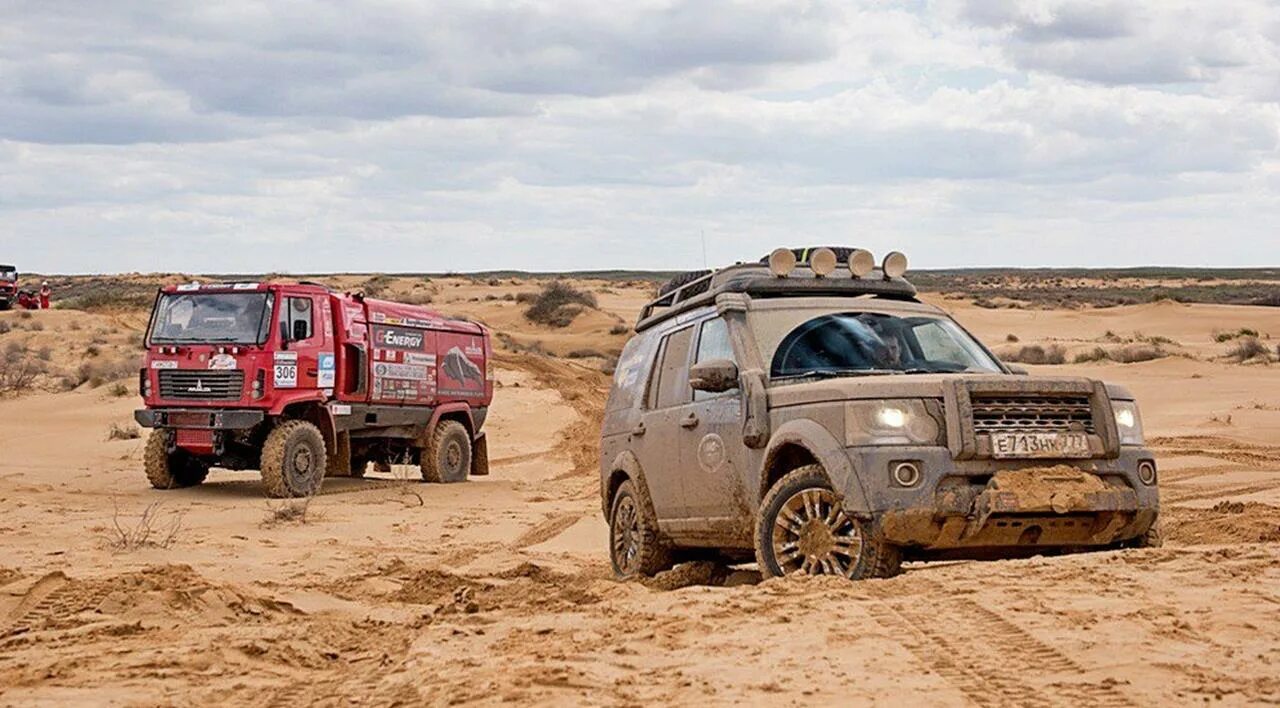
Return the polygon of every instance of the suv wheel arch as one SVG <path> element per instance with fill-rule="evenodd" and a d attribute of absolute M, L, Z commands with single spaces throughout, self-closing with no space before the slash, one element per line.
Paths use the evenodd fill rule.
<path fill-rule="evenodd" d="M 871 509 L 861 479 L 844 447 L 826 428 L 810 419 L 791 420 L 778 427 L 765 451 L 765 463 L 759 477 L 757 500 L 763 499 L 775 481 L 795 469 L 786 463 L 804 459 L 806 454 L 811 459 L 803 464 L 819 464 L 828 476 L 834 489 L 845 498 L 845 508 L 856 513 L 870 513 Z"/>
<path fill-rule="evenodd" d="M 642 469 L 636 456 L 631 451 L 624 451 L 617 456 L 609 468 L 611 471 L 604 483 L 602 490 L 602 507 L 606 518 L 609 516 L 616 492 L 623 482 L 630 480 L 633 484 L 642 503 L 646 506 L 649 513 L 653 514 L 653 518 L 658 518 L 650 497 L 648 485 Z"/>

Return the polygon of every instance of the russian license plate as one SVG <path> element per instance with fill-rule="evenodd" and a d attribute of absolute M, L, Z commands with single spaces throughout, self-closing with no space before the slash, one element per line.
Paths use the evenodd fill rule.
<path fill-rule="evenodd" d="M 1085 458 L 1091 455 L 1088 437 L 1086 433 L 993 433 L 991 437 L 993 458 Z"/>

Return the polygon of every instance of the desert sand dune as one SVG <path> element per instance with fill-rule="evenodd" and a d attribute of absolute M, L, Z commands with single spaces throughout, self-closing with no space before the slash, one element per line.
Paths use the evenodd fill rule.
<path fill-rule="evenodd" d="M 407 466 L 363 480 L 329 480 L 301 519 L 277 520 L 282 503 L 264 500 L 253 472 L 216 472 L 202 487 L 162 493 L 151 489 L 140 471 L 141 440 L 106 440 L 111 423 L 127 424 L 137 400 L 88 383 L 62 393 L 36 392 L 0 403 L 0 705 L 236 703 L 249 705 L 586 704 L 808 704 L 1049 705 L 1254 704 L 1280 701 L 1280 365 L 1223 362 L 1214 332 L 1246 327 L 1280 335 L 1278 309 L 1164 304 L 1082 311 L 989 310 L 948 302 L 963 323 L 993 345 L 1013 334 L 1024 344 L 1061 341 L 1084 345 L 1111 333 L 1168 337 L 1184 355 L 1138 364 L 1071 364 L 1033 369 L 1105 378 L 1131 387 L 1142 400 L 1148 436 L 1160 455 L 1168 546 L 1160 549 L 999 562 L 919 564 L 896 579 L 852 584 L 822 578 L 755 583 L 752 573 L 686 569 L 652 586 L 615 583 L 608 568 L 595 469 L 595 430 L 609 378 L 599 370 L 627 338 L 614 326 L 635 318 L 648 286 L 591 282 L 601 304 L 561 330 L 524 322 L 513 296 L 534 286 L 527 283 L 438 279 L 428 284 L 392 281 L 387 297 L 427 291 L 441 310 L 479 317 L 510 337 L 499 359 L 500 388 L 489 425 L 493 474 L 458 485 L 422 485 Z M 139 319 L 59 312 L 42 333 L 19 328 L 5 337 L 50 337 L 79 352 L 97 327 L 137 328 Z M 152 542 L 121 548 L 120 530 L 133 533 L 147 510 L 153 517 Z M 602 355 L 549 359 L 587 348 Z"/>

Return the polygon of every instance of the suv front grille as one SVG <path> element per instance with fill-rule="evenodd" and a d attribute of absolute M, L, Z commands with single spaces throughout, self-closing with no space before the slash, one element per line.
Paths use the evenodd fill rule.
<path fill-rule="evenodd" d="M 242 398 L 245 376 L 244 371 L 171 370 L 160 370 L 159 375 L 159 391 L 161 399 L 176 400 L 193 400 L 234 401 Z"/>
<path fill-rule="evenodd" d="M 1096 433 L 1090 396 L 1046 396 L 1042 395 L 1018 396 L 1005 394 L 988 396 L 977 394 L 972 399 L 973 420 L 974 430 L 977 434 L 1000 432 L 1062 432 L 1081 431 L 1091 433 Z"/>

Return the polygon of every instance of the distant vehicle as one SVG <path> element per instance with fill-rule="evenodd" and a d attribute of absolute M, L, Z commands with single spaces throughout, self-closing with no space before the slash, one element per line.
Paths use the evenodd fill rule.
<path fill-rule="evenodd" d="M 16 267 L 9 265 L 0 265 L 0 310 L 8 310 L 12 308 L 18 297 L 18 272 Z"/>
<path fill-rule="evenodd" d="M 449 319 L 430 309 L 332 292 L 313 284 L 226 283 L 171 286 L 158 295 L 146 338 L 147 354 L 139 380 L 145 407 L 134 415 L 141 425 L 154 429 L 146 445 L 145 470 L 152 485 L 162 490 L 203 483 L 211 467 L 260 470 L 269 496 L 298 497 L 315 494 L 325 476 L 364 476 L 368 465 L 407 462 L 418 465 L 425 482 L 457 482 L 488 472 L 487 442 L 482 431 L 493 390 L 490 333 L 479 324 Z"/>
<path fill-rule="evenodd" d="M 762 262 L 677 277 L 642 313 L 635 335 L 622 352 L 604 416 L 600 458 L 602 507 L 610 526 L 610 558 L 621 579 L 655 574 L 683 558 L 711 555 L 736 562 L 754 559 L 765 577 L 827 573 L 853 579 L 894 575 L 904 559 L 995 558 L 1077 550 L 1159 545 L 1157 467 L 1145 443 L 1137 403 L 1126 389 L 1083 378 L 1033 377 L 1003 363 L 943 311 L 918 301 L 903 254 L 891 253 L 878 269 L 871 253 L 854 249 L 780 249 Z"/>

